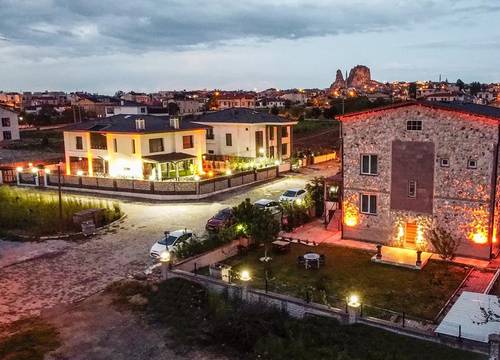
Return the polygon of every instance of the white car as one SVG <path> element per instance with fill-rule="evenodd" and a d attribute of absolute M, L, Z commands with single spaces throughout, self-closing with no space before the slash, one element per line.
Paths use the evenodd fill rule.
<path fill-rule="evenodd" d="M 269 210 L 272 214 L 280 213 L 281 211 L 281 207 L 279 203 L 279 202 L 273 200 L 265 199 L 260 199 L 254 203 L 255 206 L 260 209 L 265 209 Z"/>
<path fill-rule="evenodd" d="M 178 230 L 171 232 L 165 232 L 164 238 L 156 242 L 152 247 L 150 251 L 150 256 L 155 259 L 159 259 L 162 252 L 166 250 L 171 251 L 175 250 L 175 247 L 180 244 L 180 243 L 191 239 L 193 235 L 193 230 L 184 229 L 182 230 Z"/>
<path fill-rule="evenodd" d="M 282 202 L 292 202 L 301 203 L 307 194 L 307 191 L 303 189 L 288 189 L 280 196 L 279 201 Z"/>

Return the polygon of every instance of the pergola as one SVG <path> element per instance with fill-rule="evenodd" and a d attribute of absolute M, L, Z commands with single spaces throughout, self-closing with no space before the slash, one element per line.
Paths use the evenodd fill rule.
<path fill-rule="evenodd" d="M 161 165 L 165 164 L 169 169 L 171 165 L 175 170 L 175 179 L 178 180 L 179 178 L 179 164 L 184 161 L 187 161 L 196 159 L 196 156 L 184 153 L 173 152 L 173 153 L 143 156 L 142 158 L 144 162 L 154 164 L 154 170 L 156 170 L 156 179 L 163 180 Z"/>

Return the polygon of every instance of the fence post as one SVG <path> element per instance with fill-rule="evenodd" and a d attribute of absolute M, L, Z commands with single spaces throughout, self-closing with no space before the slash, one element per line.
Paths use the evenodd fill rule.
<path fill-rule="evenodd" d="M 363 303 L 361 303 L 360 308 L 360 316 L 362 319 L 363 315 Z"/>
<path fill-rule="evenodd" d="M 459 325 L 459 329 L 457 330 L 459 330 L 459 334 L 458 335 L 459 341 L 462 341 L 461 326 L 462 325 Z"/>
<path fill-rule="evenodd" d="M 195 261 L 194 266 L 194 274 L 197 275 L 197 264 Z"/>
<path fill-rule="evenodd" d="M 405 312 L 403 312 L 402 315 L 402 326 L 404 329 L 405 325 Z"/>

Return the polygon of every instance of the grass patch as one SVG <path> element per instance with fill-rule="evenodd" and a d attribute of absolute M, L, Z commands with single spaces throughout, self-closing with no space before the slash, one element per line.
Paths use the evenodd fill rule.
<path fill-rule="evenodd" d="M 408 314 L 416 317 L 432 320 L 465 277 L 467 269 L 454 264 L 436 261 L 430 261 L 423 270 L 417 271 L 391 266 L 378 264 L 371 262 L 372 252 L 349 248 L 321 246 L 313 248 L 302 245 L 292 244 L 290 253 L 282 255 L 274 255 L 269 267 L 269 290 L 298 297 L 305 299 L 307 291 L 314 302 L 339 306 L 350 293 L 357 293 L 366 304 Z M 253 277 L 252 286 L 263 289 L 265 285 L 265 266 L 259 259 L 263 254 L 263 249 L 258 249 L 245 256 L 228 259 L 225 263 L 232 265 L 234 270 L 238 271 L 243 268 L 250 269 Z M 297 257 L 311 251 L 325 254 L 326 264 L 318 270 L 307 270 L 297 265 Z"/>
<path fill-rule="evenodd" d="M 0 333 L 4 334 L 0 338 L 0 359 L 7 360 L 43 360 L 46 354 L 56 349 L 61 345 L 58 337 L 58 333 L 55 327 L 38 318 L 31 318 L 29 319 L 21 320 L 9 325 L 7 329 L 0 329 Z"/>
<path fill-rule="evenodd" d="M 190 350 L 195 346 L 223 353 L 231 357 L 242 359 L 341 359 L 345 360 L 358 359 L 384 360 L 388 359 L 409 360 L 421 359 L 424 353 L 427 360 L 464 360 L 485 359 L 482 356 L 411 338 L 405 337 L 362 325 L 349 326 L 343 325 L 332 319 L 312 317 L 301 320 L 292 318 L 282 311 L 259 304 L 246 304 L 237 299 L 231 299 L 226 296 L 210 293 L 200 285 L 178 278 L 155 285 L 130 281 L 117 284 L 109 289 L 116 298 L 116 302 L 123 305 L 138 294 L 148 299 L 146 304 L 135 308 L 143 311 L 149 319 L 169 329 L 168 338 Z"/>
<path fill-rule="evenodd" d="M 110 203 L 106 201 L 88 200 L 83 200 L 80 198 L 63 196 L 63 211 L 62 222 L 59 221 L 59 208 L 58 197 L 52 194 L 33 190 L 18 189 L 6 186 L 0 186 L 0 227 L 2 233 L 7 234 L 19 234 L 32 236 L 49 235 L 60 231 L 64 232 L 80 230 L 80 226 L 73 223 L 73 215 L 77 212 L 85 209 L 98 208 L 104 208 L 104 223 L 107 224 L 121 217 L 122 213 L 118 203 Z"/>

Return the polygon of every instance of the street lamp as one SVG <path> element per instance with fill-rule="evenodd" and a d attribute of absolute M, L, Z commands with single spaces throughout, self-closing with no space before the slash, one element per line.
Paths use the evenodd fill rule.
<path fill-rule="evenodd" d="M 247 270 L 242 270 L 240 274 L 240 279 L 243 283 L 242 292 L 242 300 L 247 300 L 248 298 L 248 284 L 252 279 L 249 271 Z"/>
<path fill-rule="evenodd" d="M 359 296 L 355 294 L 351 294 L 348 299 L 348 305 L 352 307 L 359 307 L 361 305 L 360 301 Z"/>

